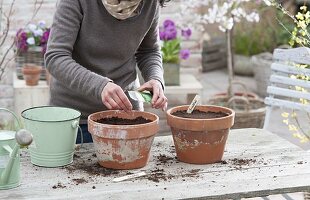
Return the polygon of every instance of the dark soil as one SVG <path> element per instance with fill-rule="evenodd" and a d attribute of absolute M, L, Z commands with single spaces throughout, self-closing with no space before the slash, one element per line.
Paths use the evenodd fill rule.
<path fill-rule="evenodd" d="M 146 119 L 142 117 L 138 117 L 134 119 L 125 119 L 116 117 L 113 117 L 109 118 L 105 118 L 97 120 L 96 122 L 104 124 L 117 125 L 132 125 L 143 124 L 151 122 L 151 120 Z"/>
<path fill-rule="evenodd" d="M 61 188 L 65 188 L 67 187 L 60 182 L 59 181 L 56 185 L 52 186 L 53 189 Z"/>
<path fill-rule="evenodd" d="M 173 161 L 174 159 L 174 158 L 163 154 L 159 154 L 161 155 L 157 156 L 157 165 L 170 163 L 172 163 L 168 161 Z"/>
<path fill-rule="evenodd" d="M 248 166 L 253 163 L 254 163 L 258 162 L 254 159 L 241 159 L 233 158 L 235 159 L 231 159 L 230 158 L 229 163 L 231 163 L 235 169 L 241 169 L 243 165 L 244 167 L 245 165 Z"/>
<path fill-rule="evenodd" d="M 188 172 L 184 172 L 186 173 L 182 174 L 182 178 L 191 177 L 193 177 L 198 178 L 199 176 L 199 172 L 203 169 L 193 169 Z"/>
<path fill-rule="evenodd" d="M 224 160 L 220 161 L 221 164 L 228 164 L 228 162 Z"/>
<path fill-rule="evenodd" d="M 74 181 L 76 185 L 83 184 L 83 183 L 87 183 L 89 181 L 87 181 L 83 178 L 75 178 L 77 179 L 72 179 L 72 181 Z"/>
<path fill-rule="evenodd" d="M 72 164 L 65 167 L 69 172 L 73 172 L 77 170 L 80 170 L 86 172 L 89 176 L 96 175 L 106 176 L 119 174 L 119 170 L 108 169 L 101 166 L 96 162 L 97 163 L 81 161 L 79 162 L 73 162 Z"/>
<path fill-rule="evenodd" d="M 232 164 L 236 165 L 240 165 L 238 166 L 243 165 L 248 165 L 252 163 L 254 163 L 257 161 L 254 159 L 239 159 L 235 158 L 231 160 L 232 162 Z"/>
<path fill-rule="evenodd" d="M 191 114 L 188 114 L 185 110 L 183 111 L 178 111 L 171 114 L 178 117 L 186 118 L 199 119 L 208 119 L 219 118 L 228 116 L 228 114 L 223 112 L 214 112 L 210 111 L 206 112 L 198 110 L 194 110 Z"/>
<path fill-rule="evenodd" d="M 156 168 L 155 170 L 151 170 L 151 174 L 148 175 L 147 178 L 149 180 L 157 183 L 161 181 L 159 180 L 168 181 L 166 180 L 171 179 L 175 177 L 176 176 L 171 175 L 167 175 L 164 170 L 165 169 L 160 169 Z"/>

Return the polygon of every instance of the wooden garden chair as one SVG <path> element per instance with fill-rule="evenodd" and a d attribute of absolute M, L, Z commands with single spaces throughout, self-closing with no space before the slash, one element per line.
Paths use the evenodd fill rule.
<path fill-rule="evenodd" d="M 310 79 L 306 80 L 296 79 L 291 78 L 292 75 L 301 75 L 310 77 L 310 70 L 302 67 L 296 67 L 299 65 L 310 65 L 310 48 L 300 47 L 301 48 L 285 49 L 275 49 L 273 54 L 273 58 L 274 62 L 271 66 L 272 73 L 270 77 L 270 82 L 267 91 L 268 96 L 265 99 L 265 104 L 267 105 L 266 114 L 264 125 L 264 129 L 268 129 L 269 124 L 272 110 L 273 107 L 277 107 L 281 109 L 290 109 L 298 111 L 307 111 L 307 119 L 303 119 L 308 121 L 308 129 L 310 122 Z M 304 196 L 304 200 L 310 200 L 310 193 L 306 192 L 305 191 Z M 296 86 L 306 89 L 304 91 L 300 91 L 296 90 Z M 308 102 L 301 103 L 301 99 L 308 101 Z M 309 140 L 309 135 L 307 136 Z"/>
<path fill-rule="evenodd" d="M 274 62 L 271 66 L 272 74 L 270 78 L 270 82 L 267 91 L 268 96 L 265 99 L 265 103 L 267 107 L 266 115 L 264 125 L 264 129 L 267 128 L 270 121 L 270 118 L 272 107 L 276 107 L 289 109 L 300 110 L 310 113 L 310 80 L 306 81 L 305 80 L 295 79 L 291 78 L 291 75 L 301 75 L 310 77 L 310 70 L 302 67 L 296 67 L 299 65 L 310 65 L 310 48 L 300 47 L 301 48 L 285 49 L 275 49 L 273 54 L 273 58 Z M 296 86 L 303 88 L 308 91 L 300 91 L 296 90 Z M 301 103 L 301 99 L 308 101 L 308 103 Z M 310 118 L 308 118 L 309 121 L 310 123 Z"/>

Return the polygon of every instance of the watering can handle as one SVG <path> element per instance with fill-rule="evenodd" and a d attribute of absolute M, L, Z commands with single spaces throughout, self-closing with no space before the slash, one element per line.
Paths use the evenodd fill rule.
<path fill-rule="evenodd" d="M 83 144 L 83 133 L 81 127 L 80 128 L 79 123 L 76 119 L 76 121 L 73 121 L 72 124 L 72 128 L 78 128 L 81 135 L 81 148 Z"/>
<path fill-rule="evenodd" d="M 6 111 L 12 114 L 17 122 L 18 126 L 16 130 L 16 131 L 20 129 L 21 129 L 21 125 L 19 120 L 17 116 L 16 116 L 14 112 L 13 112 L 8 109 L 4 108 L 0 108 L 0 111 Z"/>

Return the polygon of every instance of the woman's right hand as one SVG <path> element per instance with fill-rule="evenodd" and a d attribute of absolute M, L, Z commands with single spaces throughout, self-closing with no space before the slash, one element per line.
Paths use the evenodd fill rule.
<path fill-rule="evenodd" d="M 113 110 L 123 110 L 127 112 L 132 110 L 132 105 L 131 103 L 125 94 L 121 87 L 111 82 L 108 82 L 104 88 L 101 94 L 102 101 L 103 103 L 108 109 Z"/>

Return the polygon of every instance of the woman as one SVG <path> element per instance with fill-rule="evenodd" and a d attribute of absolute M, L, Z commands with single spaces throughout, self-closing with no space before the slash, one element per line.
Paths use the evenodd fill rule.
<path fill-rule="evenodd" d="M 70 107 L 82 112 L 81 123 L 83 132 L 87 132 L 87 116 L 92 113 L 108 109 L 120 109 L 127 112 L 133 109 L 142 109 L 139 103 L 128 98 L 127 90 L 148 90 L 153 92 L 152 107 L 158 109 L 166 109 L 167 99 L 163 92 L 164 85 L 162 64 L 162 60 L 158 43 L 158 26 L 159 8 L 166 0 L 61 0 L 57 7 L 45 56 L 45 62 L 48 70 L 52 77 L 50 88 L 51 96 L 50 105 Z M 143 85 L 139 87 L 136 74 L 137 65 L 145 81 Z M 84 140 L 90 141 L 89 134 Z"/>

